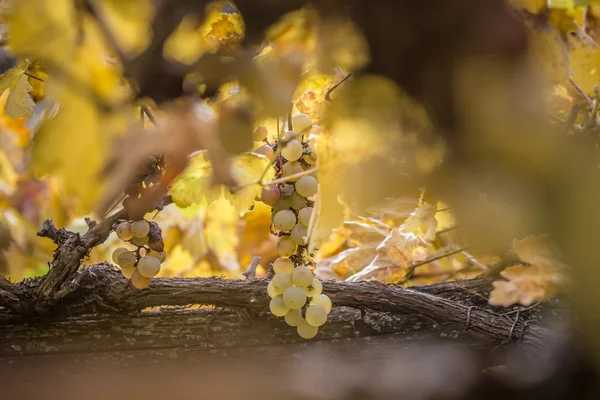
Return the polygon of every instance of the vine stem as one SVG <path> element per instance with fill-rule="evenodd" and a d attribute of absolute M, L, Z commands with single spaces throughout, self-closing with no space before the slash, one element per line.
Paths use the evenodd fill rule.
<path fill-rule="evenodd" d="M 263 186 L 267 186 L 275 184 L 284 183 L 306 175 L 310 175 L 312 173 L 317 171 L 319 167 L 317 167 L 307 170 L 294 174 L 280 178 L 270 181 L 262 183 L 260 184 Z"/>

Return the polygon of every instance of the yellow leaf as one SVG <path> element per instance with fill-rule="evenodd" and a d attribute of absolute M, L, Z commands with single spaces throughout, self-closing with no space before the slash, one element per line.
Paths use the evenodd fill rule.
<path fill-rule="evenodd" d="M 317 43 L 319 69 L 323 71 L 328 71 L 336 67 L 341 68 L 347 72 L 355 71 L 367 65 L 370 59 L 368 44 L 360 30 L 352 20 L 339 18 L 335 19 L 329 18 L 322 21 L 318 28 Z"/>
<path fill-rule="evenodd" d="M 35 105 L 29 94 L 31 92 L 32 88 L 22 70 L 17 66 L 0 76 L 0 93 L 4 93 L 6 90 L 10 90 L 6 101 L 4 111 L 6 115 L 15 118 L 23 118 L 28 119 L 33 117 L 33 106 Z"/>
<path fill-rule="evenodd" d="M 330 268 L 342 279 L 346 279 L 355 274 L 361 271 L 366 267 L 370 265 L 377 255 L 376 246 L 370 246 L 366 245 L 355 248 L 347 249 L 338 254 L 330 263 Z"/>
<path fill-rule="evenodd" d="M 204 152 L 197 154 L 191 158 L 188 166 L 185 170 L 176 180 L 171 187 L 170 192 L 175 204 L 180 207 L 188 207 L 192 204 L 206 202 L 208 196 L 210 201 L 215 194 L 214 190 L 209 190 L 212 171 L 212 166 Z"/>
<path fill-rule="evenodd" d="M 534 63 L 536 70 L 541 71 L 544 75 L 552 84 L 563 83 L 569 78 L 569 60 L 566 43 L 565 44 L 559 31 L 553 27 L 546 26 L 535 30 L 532 36 L 532 62 Z"/>
<path fill-rule="evenodd" d="M 119 45 L 125 52 L 134 54 L 139 53 L 146 48 L 152 36 L 150 25 L 155 10 L 151 0 L 103 0 L 95 2 L 103 15 L 108 28 L 118 40 Z"/>
<path fill-rule="evenodd" d="M 570 64 L 571 77 L 587 94 L 594 94 L 594 87 L 600 83 L 600 70 L 598 67 L 600 59 L 600 54 L 597 47 L 593 44 L 588 44 L 578 39 L 571 39 Z"/>
<path fill-rule="evenodd" d="M 536 14 L 546 8 L 546 0 L 509 0 L 511 5 L 516 8 L 520 9 L 524 9 L 532 13 Z"/>
<path fill-rule="evenodd" d="M 406 235 L 414 235 L 423 240 L 430 243 L 434 241 L 436 236 L 437 222 L 435 218 L 437 211 L 436 207 L 426 203 L 423 203 L 415 210 L 399 228 L 402 233 Z"/>
<path fill-rule="evenodd" d="M 205 236 L 208 247 L 214 252 L 222 266 L 226 268 L 229 272 L 239 272 L 240 266 L 237 257 L 236 249 L 239 242 L 239 238 L 237 234 L 237 223 L 239 220 L 239 214 L 227 199 L 222 197 L 208 204 L 205 220 Z"/>
<path fill-rule="evenodd" d="M 275 174 L 274 168 L 270 168 L 271 162 L 266 156 L 253 153 L 244 153 L 234 159 L 232 163 L 232 175 L 236 180 L 241 189 L 233 193 L 225 190 L 225 196 L 240 213 L 246 212 L 252 205 L 257 197 L 259 197 L 262 191 L 262 186 L 258 180 L 262 178 L 262 182 L 270 181 L 274 178 Z"/>

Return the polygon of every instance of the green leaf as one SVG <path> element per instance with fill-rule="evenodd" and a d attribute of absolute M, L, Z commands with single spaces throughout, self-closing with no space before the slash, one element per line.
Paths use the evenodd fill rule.
<path fill-rule="evenodd" d="M 18 67 L 14 67 L 1 76 L 0 77 L 0 94 L 4 93 L 6 90 L 10 90 L 5 106 L 5 113 L 12 118 L 23 118 L 27 119 L 33 117 L 33 108 L 35 104 L 29 94 L 31 92 L 32 88 L 22 70 Z"/>

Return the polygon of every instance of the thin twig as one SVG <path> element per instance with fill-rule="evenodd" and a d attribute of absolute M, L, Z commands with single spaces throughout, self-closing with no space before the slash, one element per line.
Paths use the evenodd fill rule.
<path fill-rule="evenodd" d="M 158 127 L 158 124 L 157 120 L 150 109 L 146 104 L 144 104 L 140 106 L 141 110 L 150 120 L 155 127 Z"/>
<path fill-rule="evenodd" d="M 569 78 L 569 81 L 571 84 L 586 102 L 589 108 L 593 108 L 593 102 L 582 89 L 573 79 L 574 78 Z"/>
<path fill-rule="evenodd" d="M 27 72 L 23 72 L 23 74 L 33 79 L 37 80 L 41 82 L 45 83 L 47 82 L 43 79 L 31 74 Z"/>
<path fill-rule="evenodd" d="M 318 170 L 318 167 L 315 167 L 308 170 L 307 170 L 294 174 L 280 178 L 271 181 L 265 182 L 260 185 L 264 186 L 267 186 L 275 184 L 283 183 L 288 182 L 306 175 L 308 175 Z"/>
<path fill-rule="evenodd" d="M 334 85 L 329 89 L 327 91 L 325 95 L 325 100 L 329 102 L 332 102 L 331 95 L 332 92 L 336 89 L 354 74 L 352 73 L 350 73 L 347 75 L 337 83 Z"/>

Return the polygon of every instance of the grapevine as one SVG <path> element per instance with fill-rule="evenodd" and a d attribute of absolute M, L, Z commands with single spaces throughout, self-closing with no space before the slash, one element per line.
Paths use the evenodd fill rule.
<path fill-rule="evenodd" d="M 271 233 L 279 238 L 276 245 L 278 257 L 272 265 L 274 274 L 266 289 L 271 300 L 269 306 L 271 313 L 277 317 L 283 317 L 288 326 L 295 327 L 299 336 L 305 339 L 310 339 L 316 336 L 320 327 L 326 323 L 332 304 L 328 296 L 322 293 L 323 286 L 311 269 L 314 261 L 308 251 L 308 228 L 313 210 L 314 198 L 318 190 L 318 179 L 313 175 L 295 176 L 311 168 L 316 162 L 316 155 L 310 144 L 312 137 L 311 132 L 317 132 L 321 129 L 312 123 L 311 118 L 303 113 L 292 117 L 288 128 L 276 140 L 268 142 L 266 127 L 260 126 L 255 130 L 254 138 L 264 142 L 255 152 L 266 156 L 273 161 L 273 167 L 276 173 L 276 182 L 263 187 L 260 201 L 272 207 L 271 220 Z"/>

